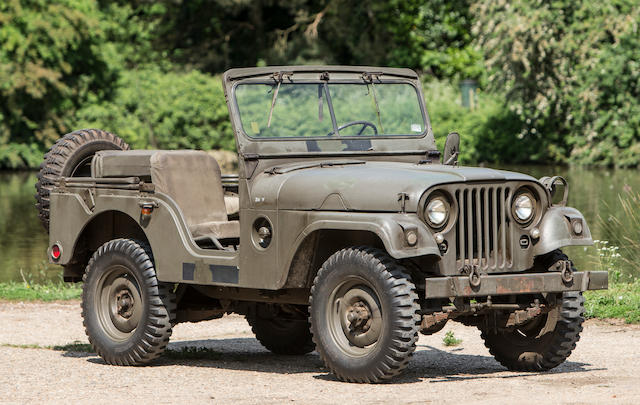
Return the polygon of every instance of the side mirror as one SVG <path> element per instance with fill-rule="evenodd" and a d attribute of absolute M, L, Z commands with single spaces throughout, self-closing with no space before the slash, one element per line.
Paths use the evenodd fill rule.
<path fill-rule="evenodd" d="M 445 143 L 443 157 L 443 164 L 448 165 L 457 165 L 458 161 L 459 150 L 460 144 L 460 138 L 458 132 L 452 132 L 448 134 Z"/>

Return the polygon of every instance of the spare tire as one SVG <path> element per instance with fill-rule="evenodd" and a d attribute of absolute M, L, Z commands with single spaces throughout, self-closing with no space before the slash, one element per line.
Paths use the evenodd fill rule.
<path fill-rule="evenodd" d="M 45 229 L 49 230 L 50 201 L 49 195 L 59 177 L 91 177 L 91 164 L 92 158 L 97 151 L 106 150 L 130 150 L 129 145 L 120 138 L 112 133 L 97 129 L 83 129 L 67 134 L 56 142 L 44 156 L 44 159 L 40 166 L 40 170 L 37 176 L 38 180 L 36 184 L 36 206 L 39 212 L 39 217 Z"/>

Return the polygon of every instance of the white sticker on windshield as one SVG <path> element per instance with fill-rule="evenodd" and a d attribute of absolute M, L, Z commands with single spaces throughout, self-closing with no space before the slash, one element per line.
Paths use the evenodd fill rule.
<path fill-rule="evenodd" d="M 414 132 L 418 132 L 418 133 L 422 132 L 421 125 L 419 124 L 411 124 L 411 131 Z"/>

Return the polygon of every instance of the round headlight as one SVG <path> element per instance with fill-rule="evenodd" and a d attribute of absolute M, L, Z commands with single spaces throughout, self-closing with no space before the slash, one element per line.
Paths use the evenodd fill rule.
<path fill-rule="evenodd" d="M 523 223 L 527 222 L 533 217 L 535 209 L 535 202 L 533 198 L 530 194 L 525 192 L 517 195 L 513 203 L 513 213 L 517 221 Z"/>
<path fill-rule="evenodd" d="M 425 208 L 425 217 L 430 225 L 435 228 L 439 228 L 443 226 L 446 222 L 448 218 L 449 214 L 449 204 L 446 199 L 442 196 L 437 196 L 431 199 L 430 199 Z"/>

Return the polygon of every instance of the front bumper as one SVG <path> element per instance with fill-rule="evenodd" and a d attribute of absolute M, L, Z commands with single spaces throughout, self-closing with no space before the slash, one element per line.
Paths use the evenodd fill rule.
<path fill-rule="evenodd" d="M 608 289 L 608 273 L 604 271 L 573 272 L 573 279 L 569 282 L 565 282 L 560 272 L 489 275 L 481 275 L 478 283 L 473 284 L 468 276 L 437 277 L 425 279 L 425 298 L 471 297 L 541 293 L 558 293 L 568 291 L 579 291 Z"/>

